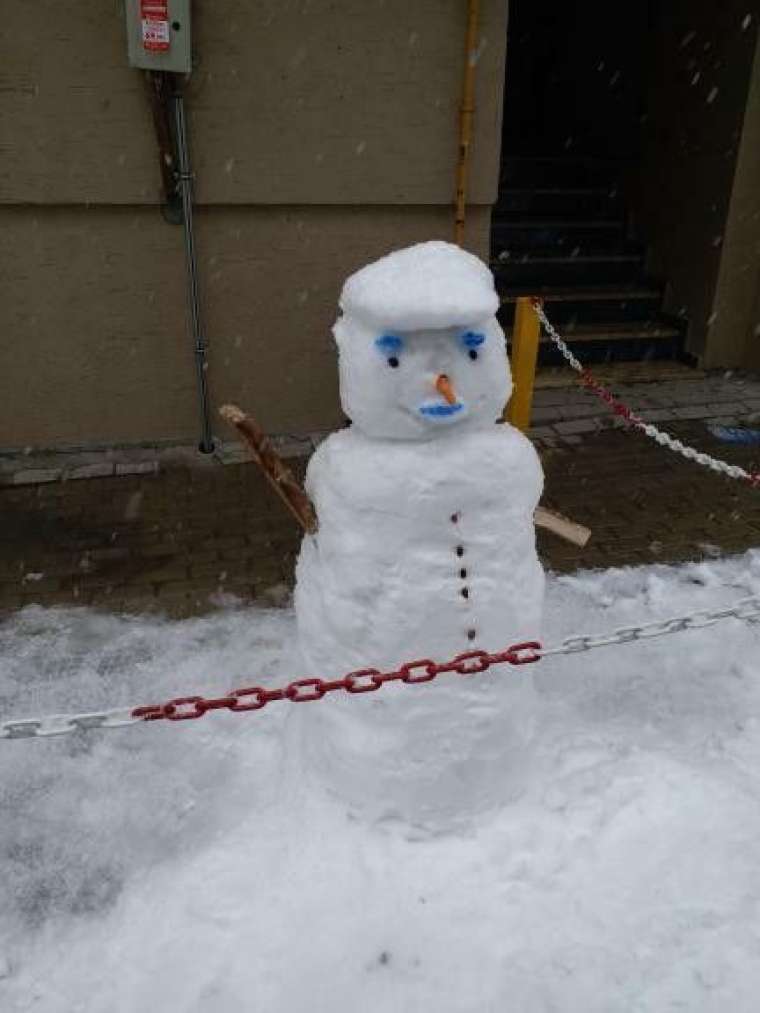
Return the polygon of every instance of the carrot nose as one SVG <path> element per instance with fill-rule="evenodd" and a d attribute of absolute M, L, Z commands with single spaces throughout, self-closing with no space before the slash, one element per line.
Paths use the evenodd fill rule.
<path fill-rule="evenodd" d="M 449 405 L 453 405 L 457 403 L 457 398 L 450 380 L 446 374 L 441 374 L 437 376 L 435 383 L 435 388 L 443 397 Z"/>

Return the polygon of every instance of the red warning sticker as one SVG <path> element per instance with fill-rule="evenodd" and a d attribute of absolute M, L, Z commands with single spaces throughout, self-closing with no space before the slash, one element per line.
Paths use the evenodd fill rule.
<path fill-rule="evenodd" d="M 145 50 L 153 52 L 167 52 L 170 47 L 170 31 L 168 7 L 168 0 L 141 0 L 140 7 L 143 46 Z"/>

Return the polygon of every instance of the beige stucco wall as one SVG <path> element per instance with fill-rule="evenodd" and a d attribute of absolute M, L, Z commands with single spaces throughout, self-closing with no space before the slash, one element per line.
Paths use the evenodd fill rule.
<path fill-rule="evenodd" d="M 237 399 L 253 408 L 267 430 L 299 431 L 333 425 L 338 419 L 334 356 L 329 333 L 340 285 L 347 272 L 397 246 L 429 238 L 450 238 L 466 6 L 458 0 L 378 0 L 372 3 L 221 0 L 196 6 L 194 28 L 197 63 L 187 94 L 198 203 L 197 234 L 212 400 Z M 75 6 L 40 0 L 8 8 L 3 26 L 15 43 L 2 70 L 0 132 L 0 447 L 96 444 L 197 438 L 197 408 L 192 344 L 187 329 L 182 229 L 165 223 L 159 214 L 160 182 L 153 129 L 141 73 L 128 67 L 120 0 L 84 0 Z M 507 3 L 483 0 L 467 245 L 486 255 L 490 208 L 497 186 Z"/>
<path fill-rule="evenodd" d="M 729 333 L 727 316 L 717 328 L 716 305 L 719 274 L 725 287 L 723 298 L 729 300 L 736 269 L 735 255 L 726 251 L 727 221 L 731 204 L 757 38 L 757 20 L 744 0 L 727 0 L 719 5 L 696 3 L 692 0 L 661 4 L 650 53 L 649 112 L 644 128 L 644 159 L 636 180 L 637 224 L 650 246 L 650 271 L 669 280 L 665 308 L 675 315 L 685 315 L 689 322 L 687 351 L 710 365 L 738 365 L 743 357 L 734 333 Z M 760 237 L 760 220 L 753 226 L 755 238 Z"/>
<path fill-rule="evenodd" d="M 5 446 L 81 445 L 171 439 L 196 441 L 198 425 L 192 343 L 185 324 L 186 292 L 181 228 L 166 226 L 153 208 L 74 208 L 14 209 L 0 214 L 0 254 L 11 299 L 1 307 L 3 341 L 0 345 L 0 429 Z M 202 208 L 196 218 L 204 312 L 209 338 L 209 380 L 212 405 L 234 400 L 251 408 L 269 431 L 301 432 L 339 423 L 335 354 L 330 333 L 341 279 L 369 259 L 402 245 L 429 238 L 450 238 L 452 216 L 446 207 L 235 207 Z M 471 217 L 473 246 L 488 234 L 488 209 L 475 209 Z"/>

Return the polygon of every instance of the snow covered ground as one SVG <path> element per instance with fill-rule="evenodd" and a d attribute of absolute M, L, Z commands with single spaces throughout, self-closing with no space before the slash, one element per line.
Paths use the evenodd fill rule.
<path fill-rule="evenodd" d="M 213 713 L 196 722 L 148 725 L 41 741 L 0 741 L 0 1009 L 92 1013 L 322 1013 L 504 1013 L 646 1011 L 756 1011 L 760 992 L 760 627 L 728 620 L 712 628 L 488 674 L 479 678 L 534 678 L 540 701 L 537 736 L 519 799 L 460 833 L 434 836 L 400 824 L 368 825 L 347 810 L 316 771 L 300 764 L 293 729 L 330 700 L 301 707 L 275 703 L 260 714 Z M 175 622 L 31 608 L 0 626 L 0 715 L 17 716 L 147 702 L 195 691 L 215 694 L 236 685 L 293 679 L 292 613 L 228 608 L 203 619 Z M 662 566 L 579 574 L 549 581 L 546 641 L 723 604 L 760 590 L 760 550 L 740 557 L 672 568 Z M 436 684 L 405 689 L 408 693 L 436 693 Z"/>

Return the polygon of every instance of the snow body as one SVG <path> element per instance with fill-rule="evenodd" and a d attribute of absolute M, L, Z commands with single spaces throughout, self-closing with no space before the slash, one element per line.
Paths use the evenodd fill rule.
<path fill-rule="evenodd" d="M 341 401 L 353 425 L 322 443 L 308 467 L 306 488 L 316 507 L 319 532 L 304 539 L 298 564 L 295 601 L 300 645 L 307 674 L 332 677 L 365 667 L 388 668 L 420 658 L 444 660 L 473 649 L 501 650 L 513 642 L 539 638 L 545 578 L 536 554 L 533 513 L 542 489 L 542 471 L 532 444 L 510 425 L 496 424 L 512 389 L 503 331 L 493 314 L 498 305 L 491 274 L 477 258 L 445 243 L 427 243 L 394 253 L 357 273 L 345 284 L 335 334 L 339 350 Z M 361 806 L 370 793 L 375 814 L 440 824 L 492 803 L 512 791 L 518 758 L 530 737 L 533 719 L 528 671 L 500 668 L 484 675 L 439 677 L 435 687 L 387 686 L 375 694 L 330 699 L 303 723 L 303 736 L 318 766 L 342 795 Z"/>
<path fill-rule="evenodd" d="M 496 650 L 539 635 L 544 578 L 536 554 L 532 514 L 541 491 L 541 469 L 532 444 L 513 427 L 493 425 L 487 432 L 452 433 L 447 440 L 413 443 L 373 440 L 350 428 L 323 441 L 310 463 L 306 485 L 319 517 L 319 533 L 305 538 L 298 565 L 296 597 L 302 650 L 312 666 L 325 672 L 366 666 L 390 666 L 419 657 L 447 658 L 474 648 Z"/>
<path fill-rule="evenodd" d="M 307 486 L 321 522 L 317 535 L 305 537 L 297 567 L 296 604 L 300 647 L 308 674 L 331 678 L 365 667 L 388 669 L 420 657 L 443 661 L 476 647 L 494 651 L 540 634 L 544 579 L 536 554 L 532 512 L 541 490 L 541 470 L 531 443 L 512 427 L 494 426 L 487 432 L 466 433 L 420 444 L 372 440 L 349 428 L 323 442 L 310 464 Z M 372 694 L 348 697 L 334 695 L 301 717 L 299 732 L 313 766 L 340 796 L 375 818 L 397 817 L 422 826 L 452 825 L 502 802 L 519 791 L 534 723 L 533 696 L 530 669 L 501 666 L 476 676 L 441 675 L 434 685 L 410 686 L 393 683 Z"/>

